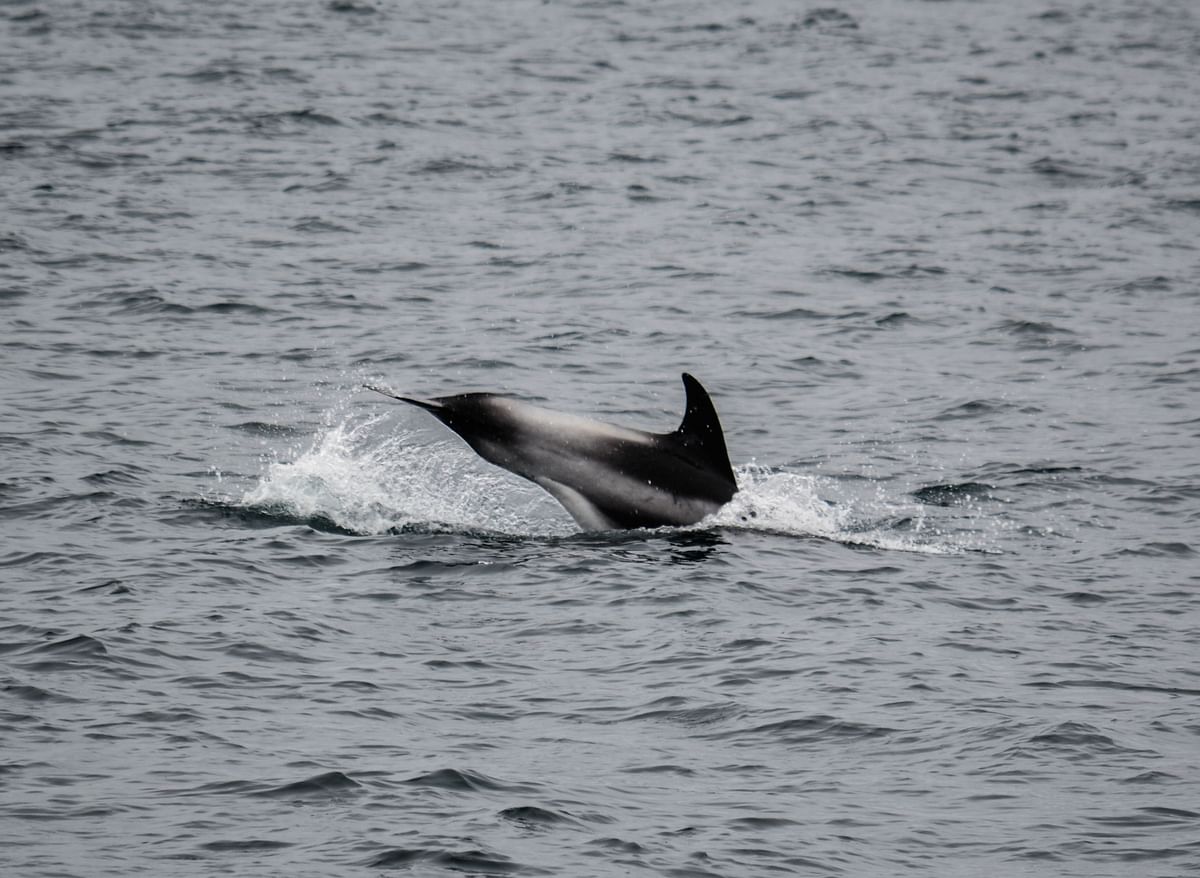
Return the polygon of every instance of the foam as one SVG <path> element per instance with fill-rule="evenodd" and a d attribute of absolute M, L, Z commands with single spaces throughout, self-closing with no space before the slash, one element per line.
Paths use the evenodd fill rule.
<path fill-rule="evenodd" d="M 571 533 L 572 524 L 551 498 L 512 475 L 480 464 L 472 453 L 452 441 L 421 443 L 416 432 L 391 428 L 388 415 L 377 415 L 357 423 L 344 422 L 328 427 L 291 461 L 272 460 L 260 480 L 240 498 L 239 506 L 301 519 L 326 518 L 344 530 L 365 535 L 389 533 L 411 529 L 457 531 L 489 531 L 519 535 L 550 535 Z M 389 421 L 387 436 L 379 428 Z"/>
<path fill-rule="evenodd" d="M 752 463 L 735 467 L 739 491 L 727 505 L 703 521 L 701 525 L 819 538 L 886 549 L 941 554 L 954 553 L 972 547 L 942 532 L 926 520 L 926 507 L 908 500 L 888 497 L 879 482 L 871 482 L 867 491 L 850 491 L 844 483 L 818 476 L 771 468 Z M 904 533 L 897 530 L 897 522 L 904 522 Z"/>
<path fill-rule="evenodd" d="M 578 529 L 558 504 L 536 486 L 480 460 L 456 440 L 423 441 L 423 433 L 395 427 L 393 418 L 385 413 L 356 421 L 348 418 L 325 428 L 290 460 L 270 459 L 261 478 L 233 505 L 301 521 L 324 520 L 354 534 L 373 535 L 406 531 L 487 532 L 530 537 L 555 537 L 573 534 Z M 881 482 L 850 482 L 748 463 L 734 468 L 740 491 L 727 506 L 687 530 L 718 528 L 758 531 L 801 537 L 813 537 L 885 549 L 942 554 L 982 548 L 959 532 L 943 531 L 927 519 L 928 507 L 911 499 L 888 497 Z"/>

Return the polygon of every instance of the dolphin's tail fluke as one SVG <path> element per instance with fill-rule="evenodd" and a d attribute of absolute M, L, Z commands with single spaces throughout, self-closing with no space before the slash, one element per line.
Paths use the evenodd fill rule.
<path fill-rule="evenodd" d="M 394 394 L 377 386 L 363 384 L 364 389 L 368 389 L 390 398 L 410 404 L 414 405 L 432 412 L 437 412 L 442 408 L 442 404 L 436 401 L 405 397 Z"/>

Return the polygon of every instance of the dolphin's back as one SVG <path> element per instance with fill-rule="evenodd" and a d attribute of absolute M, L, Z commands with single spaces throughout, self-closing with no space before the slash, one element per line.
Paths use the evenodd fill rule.
<path fill-rule="evenodd" d="M 612 425 L 491 394 L 473 393 L 427 400 L 394 397 L 426 409 L 463 438 L 484 459 L 538 484 L 556 498 L 585 530 L 691 525 L 730 501 L 737 489 L 718 415 L 706 391 L 694 377 L 683 374 L 687 405 L 680 427 L 670 433 L 656 434 Z"/>

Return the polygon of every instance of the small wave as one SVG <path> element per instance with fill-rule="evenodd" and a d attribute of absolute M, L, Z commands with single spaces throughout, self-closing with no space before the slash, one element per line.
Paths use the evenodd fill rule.
<path fill-rule="evenodd" d="M 1165 772 L 1150 770 L 1123 779 L 1117 782 L 1124 784 L 1169 784 L 1178 782 L 1181 779 L 1176 775 Z"/>
<path fill-rule="evenodd" d="M 279 850 L 292 846 L 294 843 L 265 839 L 247 839 L 243 840 L 219 840 L 205 843 L 200 846 L 203 850 L 219 853 L 241 853 L 264 852 Z"/>
<path fill-rule="evenodd" d="M 528 793 L 534 792 L 534 788 L 525 784 L 504 782 L 478 772 L 448 768 L 434 771 L 408 779 L 404 783 L 414 786 L 433 788 L 451 792 L 495 792 Z"/>
<path fill-rule="evenodd" d="M 1108 815 L 1096 815 L 1089 818 L 1094 822 L 1110 826 L 1135 828 L 1194 824 L 1200 817 L 1200 812 L 1161 806 L 1139 808 L 1136 813 L 1112 816 Z"/>
<path fill-rule="evenodd" d="M 439 867 L 450 872 L 474 875 L 509 874 L 519 872 L 523 874 L 547 874 L 541 870 L 520 864 L 503 855 L 477 850 L 455 851 L 426 848 L 396 848 L 377 854 L 364 864 L 373 867 L 391 869 L 411 867 L 419 873 L 430 867 Z"/>
<path fill-rule="evenodd" d="M 16 665 L 27 671 L 40 672 L 77 671 L 91 672 L 102 669 L 105 674 L 127 679 L 135 673 L 142 673 L 153 665 L 132 658 L 114 655 L 105 643 L 98 638 L 83 634 L 79 634 L 26 648 Z"/>
<path fill-rule="evenodd" d="M 24 236 L 11 232 L 0 233 L 0 253 L 7 252 L 27 252 L 37 254 L 44 254 L 45 251 L 40 250 L 31 244 Z"/>
<path fill-rule="evenodd" d="M 832 268 L 826 269 L 820 273 L 832 277 L 842 277 L 866 283 L 874 282 L 886 279 L 892 276 L 888 273 L 873 270 L 852 268 Z"/>
<path fill-rule="evenodd" d="M 357 15 L 373 15 L 378 13 L 378 10 L 370 4 L 349 2 L 349 0 L 333 0 L 326 6 L 330 11 L 335 13 Z"/>
<path fill-rule="evenodd" d="M 1014 408 L 1011 404 L 1002 401 L 978 399 L 980 400 L 971 400 L 945 409 L 937 415 L 935 419 L 943 421 L 984 417 L 996 414 L 1001 414 Z"/>
<path fill-rule="evenodd" d="M 12 697 L 33 703 L 64 703 L 68 704 L 79 703 L 79 699 L 66 695 L 54 692 L 29 684 L 6 683 L 0 685 L 0 691 Z"/>
<path fill-rule="evenodd" d="M 782 310 L 750 310 L 742 309 L 733 312 L 728 316 L 742 318 L 753 318 L 769 320 L 826 320 L 833 319 L 838 316 L 802 307 L 796 307 Z"/>
<path fill-rule="evenodd" d="M 314 216 L 308 216 L 291 226 L 291 230 L 308 233 L 347 233 L 352 231 L 350 228 L 329 220 Z"/>
<path fill-rule="evenodd" d="M 753 816 L 749 817 L 735 818 L 729 821 L 730 826 L 739 830 L 757 830 L 779 828 L 785 828 L 800 825 L 800 821 L 782 817 Z"/>
<path fill-rule="evenodd" d="M 1190 557 L 1195 555 L 1197 551 L 1188 544 L 1181 542 L 1149 542 L 1139 547 L 1120 550 L 1115 554 L 1154 557 Z"/>
<path fill-rule="evenodd" d="M 234 301 L 219 301 L 203 305 L 195 306 L 193 310 L 200 313 L 213 313 L 221 315 L 240 314 L 251 316 L 262 316 L 272 314 L 272 309 L 249 303 Z"/>
<path fill-rule="evenodd" d="M 276 664 L 289 665 L 315 663 L 319 660 L 298 652 L 280 649 L 249 641 L 238 641 L 222 648 L 223 653 L 251 663 L 268 666 Z"/>
<path fill-rule="evenodd" d="M 1141 750 L 1123 745 L 1090 724 L 1072 721 L 1066 721 L 1030 737 L 1028 743 L 1041 751 L 1055 753 L 1070 761 L 1080 761 L 1094 758 L 1100 754 L 1137 754 L 1150 755 L 1153 751 Z"/>
<path fill-rule="evenodd" d="M 1030 687 L 1044 689 L 1067 688 L 1087 688 L 1110 689 L 1131 692 L 1137 692 L 1156 693 L 1173 696 L 1186 696 L 1193 697 L 1200 696 L 1200 689 L 1138 683 L 1114 680 L 1094 679 L 1065 679 L 1062 680 L 1037 681 L 1023 684 Z"/>
<path fill-rule="evenodd" d="M 287 125 L 305 125 L 338 126 L 343 125 L 340 120 L 330 115 L 321 113 L 309 108 L 299 110 L 263 113 L 251 116 L 248 120 L 252 128 L 258 129 L 265 128 L 269 129 L 281 127 Z"/>
<path fill-rule="evenodd" d="M 658 721 L 689 728 L 701 728 L 720 724 L 741 714 L 741 708 L 735 704 L 715 704 L 689 708 L 660 708 L 641 712 L 627 718 L 631 721 Z"/>
<path fill-rule="evenodd" d="M 188 306 L 170 302 L 155 292 L 148 290 L 134 292 L 116 299 L 105 296 L 94 303 L 90 302 L 85 304 L 100 304 L 114 306 L 115 314 L 145 314 L 188 315 L 193 313 L 194 309 Z"/>
<path fill-rule="evenodd" d="M 966 505 L 979 500 L 991 500 L 995 486 L 984 483 L 970 481 L 954 484 L 938 484 L 926 486 L 913 492 L 912 496 L 922 503 L 944 507 Z"/>
<path fill-rule="evenodd" d="M 808 13 L 802 21 L 802 26 L 806 28 L 814 28 L 824 31 L 857 30 L 859 25 L 856 19 L 850 14 L 832 7 L 815 8 Z"/>
<path fill-rule="evenodd" d="M 330 771 L 302 780 L 252 793 L 256 796 L 270 798 L 303 799 L 327 799 L 343 796 L 361 788 L 361 784 L 339 771 Z"/>
<path fill-rule="evenodd" d="M 1048 321 L 1037 321 L 1012 319 L 1002 321 L 994 327 L 999 330 L 1017 336 L 1026 336 L 1043 337 L 1059 335 L 1074 335 L 1073 331 L 1067 328 L 1058 326 Z"/>
<path fill-rule="evenodd" d="M 1097 174 L 1074 163 L 1059 159 L 1055 159 L 1047 156 L 1032 162 L 1029 166 L 1032 172 L 1059 182 L 1079 182 L 1100 179 L 1101 175 Z"/>
<path fill-rule="evenodd" d="M 537 806 L 528 805 L 506 808 L 499 812 L 500 817 L 511 822 L 527 828 L 536 829 L 542 829 L 563 824 L 576 824 L 576 820 L 568 814 Z"/>
<path fill-rule="evenodd" d="M 287 425 L 270 423 L 259 421 L 249 421 L 241 423 L 229 425 L 229 429 L 241 431 L 257 436 L 268 437 L 298 437 L 305 434 L 301 429 Z"/>
<path fill-rule="evenodd" d="M 112 288 L 101 292 L 98 296 L 83 303 L 86 308 L 110 308 L 115 315 L 148 315 L 180 317 L 208 313 L 221 315 L 242 314 L 253 316 L 270 315 L 271 310 L 254 304 L 237 301 L 219 301 L 197 305 L 186 305 L 171 301 L 154 289 L 128 290 L 121 288 Z M 100 353 L 109 356 L 156 356 L 158 352 L 134 352 L 122 350 Z"/>
<path fill-rule="evenodd" d="M 135 439 L 129 438 L 108 430 L 85 431 L 82 435 L 88 438 L 97 440 L 115 446 L 144 447 L 149 447 L 158 444 L 147 440 Z"/>
<path fill-rule="evenodd" d="M 291 506 L 283 504 L 273 505 L 247 506 L 238 501 L 203 498 L 183 501 L 184 509 L 215 513 L 219 517 L 235 520 L 245 527 L 257 529 L 268 529 L 283 526 L 306 526 L 317 531 L 348 536 L 360 536 L 361 532 L 344 528 L 323 514 L 306 515 L 298 514 Z"/>
<path fill-rule="evenodd" d="M 792 745 L 798 744 L 809 745 L 827 741 L 836 741 L 840 742 L 889 736 L 895 733 L 896 729 L 855 722 L 824 715 L 785 719 L 711 734 L 706 737 L 716 740 L 764 739 L 770 741 Z"/>
<path fill-rule="evenodd" d="M 366 265 L 361 265 L 351 269 L 354 273 L 363 274 L 404 273 L 424 270 L 431 267 L 430 263 L 414 260 L 389 261 Z M 408 296 L 407 301 L 429 301 L 424 297 Z"/>
<path fill-rule="evenodd" d="M 692 777 L 696 775 L 696 771 L 686 767 L 673 764 L 653 764 L 655 765 L 636 766 L 623 769 L 624 773 L 635 774 L 660 774 L 675 775 L 683 777 Z"/>
<path fill-rule="evenodd" d="M 518 169 L 513 166 L 494 166 L 475 157 L 456 158 L 447 156 L 428 160 L 415 167 L 412 171 L 413 175 L 424 176 L 434 176 L 460 174 L 464 174 L 480 176 L 496 176 L 511 173 Z"/>
<path fill-rule="evenodd" d="M 106 646 L 98 639 L 87 635 L 80 634 L 60 640 L 36 646 L 27 651 L 32 654 L 54 655 L 69 659 L 89 660 L 93 661 L 108 658 L 109 652 Z"/>

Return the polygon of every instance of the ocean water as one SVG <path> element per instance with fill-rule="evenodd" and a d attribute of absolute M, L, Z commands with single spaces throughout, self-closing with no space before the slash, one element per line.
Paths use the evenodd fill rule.
<path fill-rule="evenodd" d="M 2 0 L 0 25 L 0 874 L 24 877 L 166 875 L 1187 876 L 1200 867 L 1200 11 L 1190 0 L 789 2 L 160 2 Z M 482 389 L 645 430 L 672 430 L 683 411 L 682 370 L 698 375 L 717 403 L 741 490 L 726 508 L 693 528 L 584 535 L 541 490 L 483 462 L 429 416 L 361 389 L 372 382 L 426 397 Z"/>

